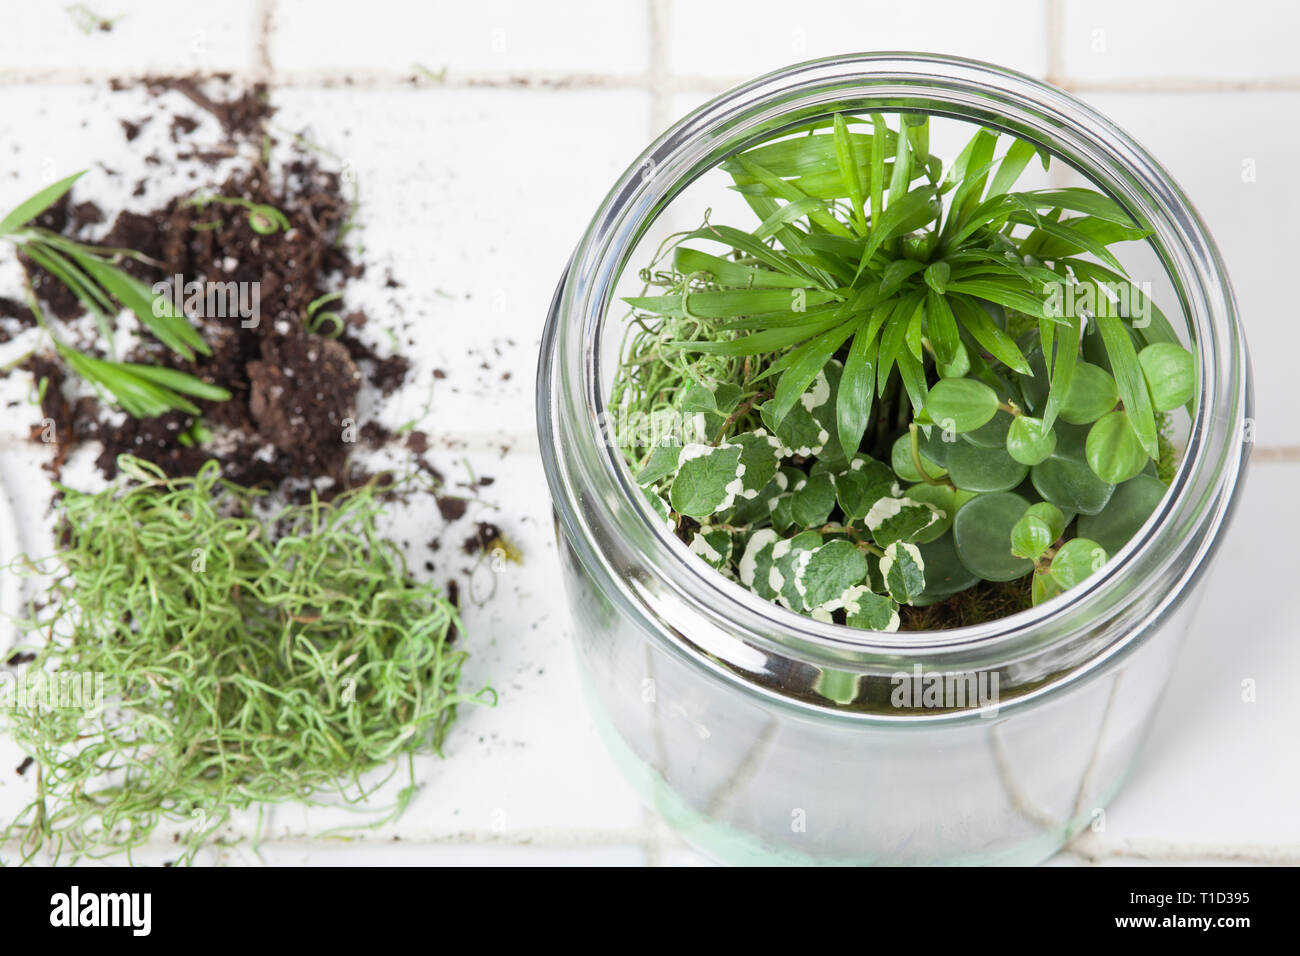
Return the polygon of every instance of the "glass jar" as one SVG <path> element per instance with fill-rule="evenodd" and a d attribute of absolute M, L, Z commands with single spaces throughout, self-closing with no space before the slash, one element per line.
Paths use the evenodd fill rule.
<path fill-rule="evenodd" d="M 1069 94 L 1018 74 L 974 61 L 918 54 L 869 54 L 822 59 L 784 69 L 726 93 L 676 123 L 629 168 L 599 208 L 556 291 L 542 345 L 538 385 L 539 432 L 574 622 L 577 657 L 590 707 L 617 761 L 647 801 L 693 844 L 722 861 L 759 863 L 1032 863 L 1045 859 L 1101 815 L 1133 763 L 1196 605 L 1195 595 L 1237 498 L 1250 448 L 1251 387 L 1248 357 L 1227 277 L 1206 228 L 1166 172 L 1128 135 Z M 1153 234 L 1149 242 L 1182 310 L 1188 345 L 1199 357 L 1199 393 L 1184 456 L 1163 502 L 1135 537 L 1095 575 L 1056 600 L 1000 620 L 946 631 L 872 632 L 817 622 L 764 601 L 694 557 L 650 511 L 621 460 L 607 407 L 611 339 L 622 331 L 607 319 L 617 282 L 649 226 L 687 186 L 727 157 L 784 130 L 839 112 L 922 111 L 997 128 L 1043 145 L 1125 206 Z"/>

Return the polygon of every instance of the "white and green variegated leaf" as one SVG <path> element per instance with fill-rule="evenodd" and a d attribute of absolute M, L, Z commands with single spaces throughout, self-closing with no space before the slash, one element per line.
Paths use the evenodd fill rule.
<path fill-rule="evenodd" d="M 694 416 L 693 428 L 696 437 L 702 441 L 717 433 L 737 406 L 742 395 L 740 387 L 731 383 L 723 383 L 712 388 L 698 381 L 693 381 L 679 403 L 679 410 L 684 414 Z"/>
<path fill-rule="evenodd" d="M 741 527 L 752 526 L 766 521 L 771 518 L 773 512 L 783 495 L 787 493 L 791 485 L 790 479 L 784 471 L 778 470 L 760 493 L 752 498 L 740 497 L 726 523 Z"/>
<path fill-rule="evenodd" d="M 676 473 L 682 448 L 679 442 L 659 444 L 653 451 L 648 462 L 636 476 L 637 483 L 643 486 L 653 485 L 662 479 Z"/>
<path fill-rule="evenodd" d="M 652 510 L 662 521 L 669 531 L 675 531 L 676 524 L 671 514 L 671 509 L 668 503 L 658 494 L 647 488 L 642 488 L 643 493 Z"/>
<path fill-rule="evenodd" d="M 846 614 L 846 625 L 856 628 L 890 632 L 899 630 L 900 620 L 897 602 L 886 596 L 874 593 L 868 586 L 860 585 L 849 590 L 841 597 L 840 602 Z"/>
<path fill-rule="evenodd" d="M 892 469 L 882 463 L 863 455 L 854 457 L 848 468 L 835 474 L 834 478 L 837 501 L 848 522 L 864 519 L 882 498 L 899 496 L 901 490 Z"/>
<path fill-rule="evenodd" d="M 836 493 L 834 481 L 830 474 L 820 473 L 800 480 L 791 491 L 791 515 L 794 522 L 804 528 L 817 527 L 826 523 L 836 501 Z"/>
<path fill-rule="evenodd" d="M 812 531 L 804 531 L 792 538 L 778 541 L 773 550 L 773 563 L 768 584 L 777 594 L 777 601 L 794 611 L 803 611 L 807 609 L 804 597 L 802 574 L 813 553 L 822 543 L 821 535 Z"/>
<path fill-rule="evenodd" d="M 716 569 L 723 570 L 729 568 L 733 545 L 732 534 L 729 530 L 711 528 L 703 525 L 694 535 L 688 549 Z"/>
<path fill-rule="evenodd" d="M 849 589 L 862 583 L 867 576 L 867 562 L 859 548 L 847 540 L 833 540 L 813 550 L 808 560 L 797 568 L 801 594 L 805 607 L 812 609 L 822 607 L 840 598 Z"/>
<path fill-rule="evenodd" d="M 929 505 L 906 497 L 880 498 L 866 516 L 864 521 L 878 546 L 886 549 L 897 542 L 911 542 L 933 524 L 943 519 L 943 514 Z"/>
<path fill-rule="evenodd" d="M 772 600 L 776 598 L 778 591 L 769 585 L 773 566 L 775 546 L 781 541 L 780 535 L 774 529 L 761 529 L 750 535 L 738 566 L 738 575 L 741 583 L 765 599 Z"/>
<path fill-rule="evenodd" d="M 782 457 L 798 456 L 803 457 L 822 456 L 830 451 L 828 447 L 834 427 L 835 406 L 834 397 L 839 375 L 839 362 L 831 362 L 818 373 L 809 387 L 779 423 L 771 419 L 772 402 L 766 403 L 760 409 L 764 422 L 782 444 Z"/>
<path fill-rule="evenodd" d="M 771 511 L 771 519 L 773 526 L 782 533 L 786 533 L 794 527 L 795 523 L 793 516 L 792 501 L 793 492 L 787 491 L 779 496 Z"/>
<path fill-rule="evenodd" d="M 744 467 L 740 497 L 746 499 L 753 499 L 761 493 L 777 472 L 780 463 L 782 447 L 781 442 L 765 430 L 758 429 L 751 432 L 745 432 L 728 439 L 727 445 L 739 445 L 742 449 L 740 463 Z"/>
<path fill-rule="evenodd" d="M 680 401 L 681 410 L 688 413 L 712 413 L 725 416 L 731 413 L 739 403 L 742 393 L 740 387 L 730 383 L 723 383 L 712 389 L 697 381 L 692 383 Z"/>
<path fill-rule="evenodd" d="M 681 450 L 677 473 L 670 488 L 669 501 L 677 512 L 694 518 L 706 518 L 720 511 L 730 508 L 743 489 L 744 466 L 741 462 L 742 446 L 725 444 L 717 446 L 698 444 L 688 444 Z"/>
<path fill-rule="evenodd" d="M 900 604 L 909 603 L 923 592 L 925 586 L 924 575 L 924 562 L 917 546 L 904 542 L 896 542 L 886 547 L 884 556 L 880 560 L 880 572 L 889 595 Z"/>

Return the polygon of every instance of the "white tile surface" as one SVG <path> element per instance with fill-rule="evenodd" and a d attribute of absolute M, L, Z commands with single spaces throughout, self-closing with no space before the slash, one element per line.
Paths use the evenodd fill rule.
<path fill-rule="evenodd" d="M 876 0 L 808 0 L 795 4 L 738 6 L 725 0 L 680 1 L 672 5 L 668 64 L 674 74 L 746 78 L 803 60 L 843 53 L 875 51 L 920 51 L 953 54 L 997 63 L 1033 75 L 1043 75 L 1048 67 L 1045 5 L 1037 0 L 1008 0 L 997 5 L 996 11 L 957 0 L 940 0 L 927 4 L 923 16 L 913 6 Z"/>
<path fill-rule="evenodd" d="M 274 0 L 268 50 L 279 79 L 277 125 L 310 136 L 353 166 L 361 187 L 366 278 L 349 286 L 348 308 L 363 308 L 420 361 L 416 380 L 434 385 L 430 420 L 455 424 L 434 438 L 429 458 L 454 486 L 471 472 L 494 477 L 463 521 L 449 528 L 431 508 L 405 517 L 398 536 L 416 545 L 438 537 L 437 573 L 461 575 L 471 653 L 464 686 L 493 682 L 501 695 L 497 708 L 465 708 L 447 744 L 447 759 L 419 761 L 420 792 L 403 820 L 363 841 L 313 840 L 338 815 L 283 807 L 271 814 L 260 858 L 246 844 L 206 855 L 204 861 L 250 864 L 687 865 L 706 863 L 642 810 L 602 749 L 579 696 L 550 524 L 550 506 L 533 439 L 532 384 L 540 324 L 563 263 L 607 187 L 648 141 L 652 123 L 680 114 L 730 82 L 804 58 L 865 49 L 925 49 L 976 57 L 1042 76 L 1052 63 L 1047 3 L 1023 0 L 988 8 L 945 0 L 921 16 L 896 4 L 816 0 L 801 4 L 696 2 L 655 0 L 567 5 L 563 12 L 525 1 L 415 5 L 376 0 L 358 17 L 355 4 Z M 1283 458 L 1300 443 L 1300 424 L 1290 392 L 1300 342 L 1282 277 L 1291 272 L 1285 228 L 1300 212 L 1292 171 L 1300 158 L 1294 59 L 1297 8 L 1287 4 L 1141 4 L 1063 0 L 1060 73 L 1147 145 L 1185 187 L 1219 242 L 1235 283 L 1254 354 L 1261 444 Z M 1292 738 L 1300 713 L 1289 689 L 1300 675 L 1292 567 L 1275 546 L 1300 534 L 1300 513 L 1289 507 L 1300 464 L 1257 464 L 1137 772 L 1108 810 L 1107 827 L 1053 863 L 1300 862 L 1300 761 Z M 121 0 L 103 13 L 125 15 L 111 33 L 80 34 L 60 4 L 10 4 L 0 14 L 0 115 L 22 134 L 1 145 L 0 208 L 57 174 L 90 165 L 86 189 L 108 207 L 142 208 L 177 183 L 155 184 L 137 201 L 128 169 L 165 137 L 166 116 L 153 118 L 135 143 L 127 144 L 117 118 L 143 116 L 159 105 L 138 92 L 109 93 L 102 77 L 161 70 L 257 69 L 258 5 L 248 0 L 181 15 L 160 0 Z M 471 522 L 495 520 L 524 550 L 524 565 L 493 567 L 459 552 Z M 30 791 L 10 744 L 0 739 L 0 814 L 11 814 Z M 390 426 L 421 416 L 427 392 L 420 391 L 382 412 Z M 449 71 L 446 88 L 401 89 L 400 79 L 418 68 Z M 1218 84 L 1284 87 L 1274 92 L 1159 92 Z M 18 413 L 4 416 L 4 436 L 21 439 L 29 422 Z M 22 76 L 77 79 L 79 69 L 94 83 L 17 84 Z M 1256 680 L 1256 702 L 1240 699 L 1244 679 Z M 40 507 L 31 488 L 24 488 L 18 507 Z M 1241 181 L 1244 160 L 1254 160 L 1256 182 Z M 1095 28 L 1104 29 L 1105 52 L 1093 53 Z M 146 858 L 168 860 L 170 847 L 158 846 Z M 5 468 L 23 466 L 5 447 Z M 0 294 L 13 278 L 0 265 Z"/>
<path fill-rule="evenodd" d="M 342 0 L 281 0 L 276 5 L 272 58 L 276 69 L 290 71 L 350 70 L 411 71 L 418 66 L 435 73 L 445 68 L 451 71 L 518 73 L 534 69 L 562 73 L 633 73 L 645 70 L 648 63 L 647 4 L 631 0 L 572 0 L 561 5 L 480 0 L 472 3 L 443 0 L 415 4 L 401 0 L 370 0 L 361 12 L 356 4 Z"/>
<path fill-rule="evenodd" d="M 1181 78 L 1198 83 L 1215 80 L 1256 80 L 1298 76 L 1294 42 L 1300 29 L 1300 6 L 1268 0 L 1238 0 L 1230 4 L 1207 0 L 1065 0 L 1061 39 L 1065 74 L 1073 80 L 1105 82 Z"/>
<path fill-rule="evenodd" d="M 1296 309 L 1287 278 L 1295 272 L 1290 242 L 1282 237 L 1300 214 L 1300 183 L 1292 174 L 1300 162 L 1300 127 L 1286 119 L 1300 113 L 1300 92 L 1251 92 L 1236 93 L 1170 94 L 1092 93 L 1083 97 L 1127 130 L 1173 174 L 1205 221 L 1223 255 L 1242 316 L 1254 365 L 1259 443 L 1266 446 L 1300 444 L 1300 415 L 1296 415 L 1294 357 L 1300 355 L 1300 325 L 1288 318 Z"/>
<path fill-rule="evenodd" d="M 512 444 L 535 444 L 532 396 L 540 332 L 552 294 L 568 258 L 603 195 L 648 141 L 648 94 L 621 90 L 515 91 L 502 89 L 365 91 L 287 89 L 278 94 L 277 124 L 303 130 L 355 168 L 366 220 L 359 236 L 375 274 L 390 271 L 403 285 L 397 291 L 372 282 L 348 303 L 385 319 L 403 340 L 419 335 L 424 366 L 446 370 L 449 377 L 435 384 L 433 412 L 458 433 L 509 436 Z M 396 424 L 420 410 L 398 406 L 389 410 Z"/>
<path fill-rule="evenodd" d="M 9 72 L 79 69 L 137 76 L 160 71 L 193 72 L 248 69 L 253 63 L 256 38 L 258 34 L 254 0 L 224 0 L 219 4 L 193 5 L 164 0 L 131 0 L 119 3 L 89 3 L 82 6 L 113 22 L 110 31 L 80 29 L 70 10 L 75 5 L 56 2 L 6 2 L 3 13 L 4 29 L 0 30 L 0 81 Z"/>
<path fill-rule="evenodd" d="M 1290 689 L 1300 673 L 1300 642 L 1296 641 L 1300 602 L 1292 583 L 1294 566 L 1286 561 L 1261 560 L 1275 542 L 1300 535 L 1300 509 L 1275 507 L 1300 481 L 1300 464 L 1255 465 L 1233 525 L 1203 587 L 1200 608 L 1167 689 L 1150 738 L 1126 787 L 1107 809 L 1106 829 L 1089 848 L 1194 858 L 1208 851 L 1224 856 L 1236 848 L 1248 859 L 1257 859 L 1270 850 L 1293 863 L 1300 862 L 1300 752 L 1290 734 L 1300 723 L 1300 701 Z"/>

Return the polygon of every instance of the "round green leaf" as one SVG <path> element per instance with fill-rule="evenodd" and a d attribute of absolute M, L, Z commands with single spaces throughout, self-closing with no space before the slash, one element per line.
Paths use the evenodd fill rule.
<path fill-rule="evenodd" d="M 1099 514 L 1080 517 L 1077 532 L 1082 536 L 1094 540 L 1110 554 L 1118 552 L 1148 519 L 1169 489 L 1159 479 L 1149 475 L 1139 475 L 1117 487 L 1109 503 Z"/>
<path fill-rule="evenodd" d="M 923 481 L 922 476 L 917 472 L 912 457 L 910 432 L 904 432 L 894 443 L 891 449 L 891 465 L 896 475 L 904 481 L 911 482 Z M 930 478 L 940 478 L 947 474 L 946 469 L 934 460 L 922 450 L 920 456 L 924 467 Z"/>
<path fill-rule="evenodd" d="M 1055 540 L 1047 523 L 1037 516 L 1025 513 L 1012 528 L 1010 539 L 1011 550 L 1015 555 L 1036 562 Z"/>
<path fill-rule="evenodd" d="M 924 410 L 932 422 L 944 428 L 960 433 L 972 431 L 987 423 L 996 413 L 999 402 L 997 395 L 989 386 L 970 378 L 940 379 L 930 390 Z"/>
<path fill-rule="evenodd" d="M 1006 452 L 1016 461 L 1029 466 L 1038 464 L 1049 457 L 1055 450 L 1058 441 L 1053 430 L 1044 430 L 1042 419 L 1026 415 L 1019 415 L 1011 424 L 1006 437 Z"/>
<path fill-rule="evenodd" d="M 1056 553 L 1051 562 L 1050 573 L 1063 590 L 1073 587 L 1101 568 L 1107 559 L 1107 553 L 1097 542 L 1084 538 L 1075 538 L 1062 546 Z"/>
<path fill-rule="evenodd" d="M 1015 494 L 1003 492 L 978 496 L 965 504 L 958 511 L 953 523 L 953 535 L 956 552 L 962 563 L 969 571 L 986 580 L 995 581 L 1008 581 L 1021 577 L 1033 569 L 1033 562 L 1016 556 L 1011 552 L 1010 539 L 1012 529 L 1028 508 L 1029 502 Z"/>
<path fill-rule="evenodd" d="M 959 440 L 955 435 L 947 435 L 945 441 L 945 433 L 938 426 L 918 426 L 918 446 L 925 459 L 946 467 L 947 455 L 950 448 Z"/>
<path fill-rule="evenodd" d="M 1013 459 L 1005 449 L 997 448 L 991 449 L 983 448 L 967 443 L 961 443 L 950 450 L 948 461 L 949 476 L 955 485 L 963 490 L 983 493 L 1008 491 L 1018 486 L 1027 474 L 1027 466 Z"/>
<path fill-rule="evenodd" d="M 1042 520 L 1048 527 L 1051 533 L 1051 543 L 1059 539 L 1064 533 L 1066 526 L 1074 515 L 1067 516 L 1056 506 L 1048 502 L 1039 502 L 1030 506 L 1026 513 Z"/>
<path fill-rule="evenodd" d="M 1103 480 L 1112 484 L 1121 483 L 1141 473 L 1149 458 L 1130 422 L 1127 411 L 1115 411 L 1104 416 L 1091 427 L 1086 443 L 1086 454 L 1089 467 Z"/>
<path fill-rule="evenodd" d="M 1045 404 L 1049 393 L 1050 385 L 1044 357 L 1040 346 L 1036 346 L 1025 353 L 1031 374 L 1022 376 L 1019 384 L 1026 403 L 1032 410 L 1040 413 Z M 1038 341 L 1035 335 L 1032 340 Z"/>
<path fill-rule="evenodd" d="M 984 448 L 1005 448 L 1008 433 L 1013 421 L 1013 416 L 1000 408 L 989 422 L 977 429 L 963 434 L 961 437 L 968 442 Z"/>
<path fill-rule="evenodd" d="M 947 534 L 934 541 L 917 545 L 925 565 L 926 588 L 921 597 L 914 601 L 914 605 L 932 603 L 970 587 L 980 580 L 979 576 L 970 571 L 961 561 L 955 547 L 953 535 Z"/>
<path fill-rule="evenodd" d="M 1042 498 L 1064 510 L 1079 512 L 1085 514 L 1095 514 L 1101 511 L 1110 499 L 1115 487 L 1099 478 L 1088 465 L 1059 457 L 1052 457 L 1030 469 L 1033 486 Z"/>
<path fill-rule="evenodd" d="M 934 541 L 946 533 L 951 526 L 956 510 L 955 491 L 947 485 L 931 485 L 920 483 L 909 486 L 905 496 L 911 500 L 929 505 L 943 517 L 915 536 L 914 543 L 926 543 Z"/>
<path fill-rule="evenodd" d="M 1035 571 L 1032 581 L 1031 592 L 1033 606 L 1037 606 L 1058 595 L 1062 592 L 1061 586 L 1048 570 Z"/>
<path fill-rule="evenodd" d="M 1195 394 L 1196 384 L 1195 361 L 1191 353 L 1175 343 L 1160 342 L 1149 345 L 1140 352 L 1138 357 L 1154 407 L 1160 411 L 1169 411 L 1190 401 Z"/>
<path fill-rule="evenodd" d="M 968 352 L 963 344 L 958 343 L 956 354 L 952 362 L 937 366 L 941 378 L 961 378 L 968 374 L 971 366 Z"/>
<path fill-rule="evenodd" d="M 1086 452 L 1086 443 L 1089 426 L 1072 425 L 1059 419 L 1053 426 L 1053 432 L 1057 438 L 1056 446 L 1051 457 L 1067 459 L 1076 463 L 1086 465 L 1087 461 Z"/>
<path fill-rule="evenodd" d="M 1095 421 L 1113 409 L 1119 400 L 1118 390 L 1114 379 L 1106 369 L 1091 363 L 1080 361 L 1076 365 L 1070 386 L 1059 412 L 1060 418 L 1072 424 L 1087 424 Z"/>
<path fill-rule="evenodd" d="M 804 528 L 809 528 L 825 524 L 836 502 L 836 492 L 834 482 L 830 474 L 823 473 L 810 476 L 797 484 L 792 491 L 791 500 L 791 515 L 796 524 Z"/>

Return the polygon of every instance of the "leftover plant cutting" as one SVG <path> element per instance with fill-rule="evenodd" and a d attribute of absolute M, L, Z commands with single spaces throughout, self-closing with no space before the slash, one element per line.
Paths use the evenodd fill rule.
<path fill-rule="evenodd" d="M 36 785 L 32 803 L 0 828 L 0 857 L 75 859 L 138 849 L 170 825 L 183 863 L 224 834 L 232 813 L 258 806 L 269 805 L 287 801 L 353 806 L 370 826 L 400 814 L 415 792 L 414 756 L 440 750 L 461 702 L 493 703 L 492 690 L 461 691 L 460 672 L 467 655 L 458 619 L 456 580 L 428 581 L 440 567 L 407 559 L 410 543 L 391 539 L 392 513 L 427 495 L 425 512 L 464 511 L 476 492 L 452 493 L 426 455 L 432 442 L 414 421 L 390 431 L 364 410 L 363 400 L 388 397 L 406 382 L 412 363 L 367 344 L 365 312 L 345 309 L 347 283 L 365 273 L 342 242 L 354 225 L 355 195 L 323 151 L 292 135 L 280 143 L 267 127 L 271 110 L 263 88 L 220 101 L 201 80 L 148 80 L 154 93 L 177 92 L 218 119 L 227 143 L 171 158 L 194 180 L 221 165 L 209 188 L 187 190 L 146 213 L 121 211 L 95 242 L 85 233 L 104 216 L 93 203 L 71 201 L 80 173 L 46 187 L 0 220 L 0 237 L 17 249 L 27 300 L 0 299 L 0 311 L 43 338 L 13 366 L 30 371 L 44 422 L 31 435 L 52 448 L 54 548 L 32 549 L 0 568 L 31 583 L 25 613 L 8 606 L 24 642 L 0 658 L 0 726 L 28 754 L 18 773 Z M 374 803 L 406 757 L 409 779 L 384 807 Z M 200 126 L 179 114 L 171 124 L 172 143 Z M 63 473 L 74 460 L 99 471 L 70 482 Z M 122 124 L 133 143 L 140 124 Z M 97 457 L 71 457 L 98 444 Z M 493 554 L 505 535 L 493 527 Z"/>
<path fill-rule="evenodd" d="M 148 262 L 148 258 L 133 250 L 103 249 L 73 241 L 37 223 L 39 217 L 68 193 L 81 172 L 43 189 L 25 201 L 0 220 L 0 237 L 15 245 L 19 255 L 61 282 L 88 314 L 93 315 L 109 350 L 114 340 L 113 322 L 121 308 L 128 308 L 156 339 L 182 358 L 193 361 L 196 352 L 210 356 L 211 350 L 181 311 L 156 297 L 141 281 L 117 267 L 113 259 L 132 258 Z M 145 363 L 132 363 L 94 357 L 69 346 L 50 329 L 28 286 L 28 307 L 37 323 L 46 331 L 59 357 L 83 378 L 108 394 L 126 411 L 138 417 L 154 416 L 172 410 L 198 415 L 199 409 L 184 396 L 188 395 L 223 402 L 230 394 L 185 372 Z"/>
<path fill-rule="evenodd" d="M 712 223 L 670 238 L 641 274 L 646 293 L 626 299 L 632 310 L 610 400 L 624 434 L 615 436 L 650 506 L 696 556 L 762 597 L 819 620 L 873 630 L 953 626 L 1021 610 L 1080 584 L 1126 543 L 1161 501 L 1174 470 L 1170 415 L 1195 402 L 1196 364 L 1142 284 L 1132 281 L 1111 246 L 1149 235 L 1115 200 L 1090 188 L 1014 189 L 1036 156 L 1047 169 L 1051 156 L 1032 143 L 981 127 L 948 168 L 931 152 L 928 116 L 835 115 L 745 150 L 721 165 L 759 222 L 750 230 Z"/>

